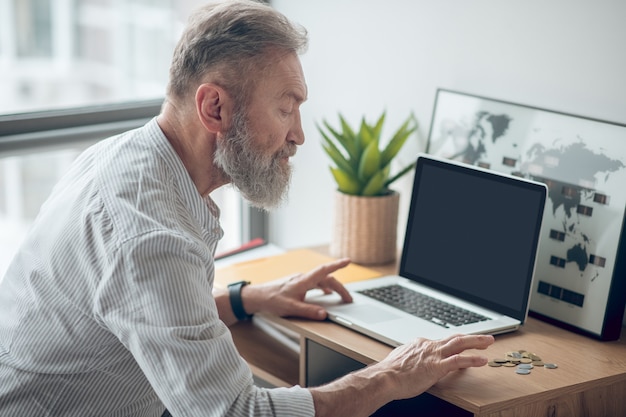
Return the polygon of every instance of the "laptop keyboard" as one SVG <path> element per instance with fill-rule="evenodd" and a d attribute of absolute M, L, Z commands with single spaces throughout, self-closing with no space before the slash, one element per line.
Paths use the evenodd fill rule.
<path fill-rule="evenodd" d="M 488 318 L 437 299 L 399 285 L 392 285 L 359 291 L 359 293 L 400 309 L 408 313 L 444 327 L 458 326 L 488 320 Z"/>

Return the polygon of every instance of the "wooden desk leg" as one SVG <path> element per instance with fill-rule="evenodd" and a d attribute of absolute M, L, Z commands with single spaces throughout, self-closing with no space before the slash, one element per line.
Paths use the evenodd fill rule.
<path fill-rule="evenodd" d="M 307 354 L 306 349 L 306 340 L 307 340 L 304 336 L 300 336 L 300 345 L 299 368 L 299 380 L 298 384 L 303 387 L 307 387 L 306 380 L 307 382 L 306 367 Z"/>

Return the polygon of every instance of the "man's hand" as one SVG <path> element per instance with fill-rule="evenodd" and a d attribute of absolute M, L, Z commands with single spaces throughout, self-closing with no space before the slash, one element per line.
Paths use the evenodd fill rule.
<path fill-rule="evenodd" d="M 341 259 L 320 266 L 309 272 L 295 275 L 263 284 L 244 286 L 241 292 L 244 310 L 248 313 L 267 312 L 280 316 L 295 316 L 312 319 L 322 320 L 326 318 L 327 314 L 324 308 L 304 301 L 307 291 L 314 289 L 321 289 L 326 293 L 337 292 L 345 302 L 352 302 L 352 297 L 343 285 L 332 276 L 334 272 L 350 264 L 350 259 Z M 214 288 L 213 294 L 221 320 L 228 325 L 232 325 L 237 321 L 232 310 L 227 290 Z"/>
<path fill-rule="evenodd" d="M 307 291 L 318 288 L 326 293 L 337 292 L 344 302 L 351 302 L 352 298 L 347 290 L 332 274 L 350 263 L 350 259 L 341 259 L 320 266 L 310 271 L 263 284 L 247 286 L 243 288 L 242 293 L 244 308 L 248 313 L 267 312 L 280 316 L 295 316 L 319 320 L 325 319 L 327 314 L 324 308 L 304 301 Z"/>
<path fill-rule="evenodd" d="M 455 335 L 442 340 L 434 341 L 421 338 L 395 349 L 382 361 L 350 374 L 326 385 L 311 389 L 315 405 L 317 417 L 337 415 L 368 416 L 385 404 L 394 400 L 410 398 L 421 394 L 442 378 L 451 372 L 471 367 L 483 366 L 488 362 L 486 357 L 472 353 L 462 354 L 467 349 L 485 349 L 493 343 L 493 336 L 483 335 Z"/>
<path fill-rule="evenodd" d="M 493 336 L 481 335 L 466 336 L 460 335 L 454 335 L 447 338 L 435 341 L 419 338 L 409 344 L 403 345 L 395 349 L 384 359 L 375 366 L 384 368 L 392 378 L 398 382 L 396 391 L 397 399 L 411 398 L 426 390 L 450 372 L 471 367 L 482 366 L 487 363 L 487 358 L 479 355 L 461 355 L 466 349 L 485 349 L 493 343 Z"/>

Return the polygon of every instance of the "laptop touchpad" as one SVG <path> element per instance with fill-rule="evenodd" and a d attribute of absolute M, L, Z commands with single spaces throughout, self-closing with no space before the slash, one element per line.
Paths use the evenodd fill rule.
<path fill-rule="evenodd" d="M 369 305 L 367 306 L 348 304 L 333 308 L 333 312 L 337 315 L 341 317 L 345 314 L 345 318 L 352 321 L 355 317 L 364 322 L 371 323 L 375 323 L 397 319 L 401 317 L 384 309 Z"/>

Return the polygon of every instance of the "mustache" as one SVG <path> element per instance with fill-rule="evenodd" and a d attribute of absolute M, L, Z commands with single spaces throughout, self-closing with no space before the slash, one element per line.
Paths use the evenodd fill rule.
<path fill-rule="evenodd" d="M 297 150 L 297 145 L 294 143 L 287 143 L 284 147 L 277 152 L 276 157 L 277 158 L 288 158 L 292 157 L 296 154 Z"/>

